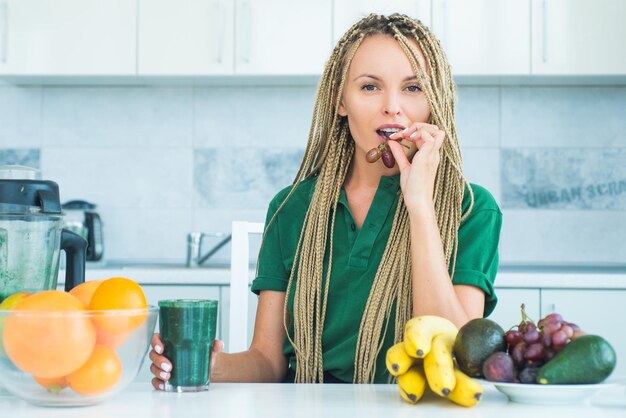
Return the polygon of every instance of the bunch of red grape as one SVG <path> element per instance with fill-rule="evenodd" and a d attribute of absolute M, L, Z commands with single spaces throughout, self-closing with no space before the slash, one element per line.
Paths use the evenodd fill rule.
<path fill-rule="evenodd" d="M 381 143 L 378 147 L 370 150 L 366 155 L 366 160 L 371 163 L 375 162 L 382 158 L 383 163 L 387 168 L 391 168 L 395 166 L 395 158 L 385 143 Z"/>
<path fill-rule="evenodd" d="M 522 383 L 535 383 L 538 370 L 541 366 L 550 360 L 574 338 L 586 334 L 576 324 L 565 321 L 559 313 L 551 313 L 536 324 L 528 317 L 522 304 L 522 320 L 520 324 L 505 333 L 505 338 L 509 353 L 518 372 L 517 379 Z"/>

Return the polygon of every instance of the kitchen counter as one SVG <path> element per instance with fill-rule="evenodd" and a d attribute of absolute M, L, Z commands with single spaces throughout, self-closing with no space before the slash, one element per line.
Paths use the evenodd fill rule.
<path fill-rule="evenodd" d="M 149 385 L 134 383 L 126 391 L 98 405 L 75 408 L 46 408 L 34 406 L 10 396 L 0 396 L 0 411 L 10 412 L 9 416 L 17 418 L 70 418 L 74 417 L 107 418 L 131 417 L 135 418 L 208 417 L 212 414 L 217 417 L 271 417 L 275 418 L 342 417 L 351 416 L 361 418 L 373 417 L 434 418 L 464 417 L 481 418 L 553 418 L 557 417 L 580 418 L 598 417 L 599 418 L 626 417 L 626 398 L 623 385 L 607 388 L 593 396 L 587 403 L 558 406 L 528 405 L 510 402 L 491 385 L 485 385 L 483 400 L 473 408 L 461 407 L 431 394 L 416 405 L 410 405 L 402 400 L 395 385 L 336 385 L 246 384 L 212 384 L 208 392 L 178 394 L 153 391 Z"/>
<path fill-rule="evenodd" d="M 497 276 L 495 284 L 497 288 L 562 288 L 581 289 L 587 288 L 600 289 L 626 289 L 626 266 L 501 266 Z M 119 276 L 129 277 L 142 284 L 195 285 L 228 285 L 230 280 L 230 269 L 228 265 L 220 264 L 214 266 L 195 268 L 186 268 L 184 264 L 168 263 L 136 263 L 113 262 L 105 264 L 86 265 L 86 280 L 91 280 Z M 62 269 L 59 273 L 59 283 L 63 283 L 65 273 Z M 248 272 L 252 281 L 256 270 L 252 269 Z"/>

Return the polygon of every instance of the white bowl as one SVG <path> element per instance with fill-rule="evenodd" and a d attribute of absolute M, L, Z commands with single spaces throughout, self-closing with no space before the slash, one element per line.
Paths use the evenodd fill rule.
<path fill-rule="evenodd" d="M 509 401 L 520 403 L 546 405 L 560 405 L 585 402 L 592 396 L 600 390 L 621 385 L 624 383 L 616 380 L 608 380 L 604 382 L 595 384 L 582 384 L 578 385 L 574 384 L 561 385 L 545 384 L 532 384 L 510 383 L 495 382 L 480 380 L 481 384 L 492 385 L 499 391 L 508 397 Z"/>

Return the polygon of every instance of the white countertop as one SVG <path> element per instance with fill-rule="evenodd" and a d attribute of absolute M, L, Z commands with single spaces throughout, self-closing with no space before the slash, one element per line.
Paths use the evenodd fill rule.
<path fill-rule="evenodd" d="M 502 267 L 498 273 L 495 284 L 496 288 L 564 288 L 579 289 L 583 288 L 598 289 L 626 289 L 626 269 L 620 268 L 610 268 L 602 269 L 567 267 L 569 268 L 512 268 Z M 169 264 L 164 263 L 149 265 L 134 265 L 110 267 L 106 265 L 102 266 L 92 266 L 88 264 L 86 270 L 86 280 L 91 280 L 119 276 L 129 277 L 142 284 L 185 285 L 229 285 L 230 277 L 230 269 L 224 266 L 193 268 L 187 268 L 180 264 Z M 59 273 L 59 283 L 63 283 L 65 273 L 62 269 Z M 254 277 L 255 270 L 251 269 L 249 273 L 251 281 Z"/>
<path fill-rule="evenodd" d="M 464 408 L 432 395 L 422 400 L 415 406 L 402 401 L 395 385 L 352 385 L 334 384 L 316 385 L 272 384 L 212 384 L 208 392 L 178 394 L 153 391 L 148 384 L 133 383 L 126 391 L 100 404 L 86 407 L 68 408 L 47 408 L 34 406 L 11 396 L 0 396 L 0 410 L 12 418 L 113 418 L 130 417 L 135 418 L 204 417 L 223 417 L 304 418 L 308 417 L 409 418 L 440 418 L 460 417 L 483 418 L 614 418 L 626 416 L 626 396 L 623 385 L 605 389 L 595 395 L 585 403 L 562 406 L 541 406 L 512 403 L 491 385 L 485 385 L 483 400 L 474 408 Z"/>

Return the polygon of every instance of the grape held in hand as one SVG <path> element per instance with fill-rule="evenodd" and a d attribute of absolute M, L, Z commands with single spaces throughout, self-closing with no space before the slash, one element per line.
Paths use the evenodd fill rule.
<path fill-rule="evenodd" d="M 392 153 L 388 150 L 386 150 L 381 153 L 383 164 L 388 168 L 393 168 L 395 165 L 395 158 Z"/>

